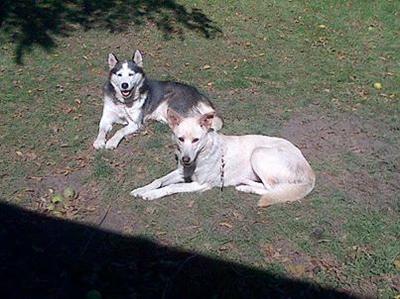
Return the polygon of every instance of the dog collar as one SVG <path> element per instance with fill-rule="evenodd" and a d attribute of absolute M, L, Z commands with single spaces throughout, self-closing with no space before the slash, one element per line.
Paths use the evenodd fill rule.
<path fill-rule="evenodd" d="M 221 157 L 221 161 L 220 174 L 221 187 L 220 190 L 223 191 L 224 187 L 224 173 L 225 163 L 224 156 L 222 153 Z"/>

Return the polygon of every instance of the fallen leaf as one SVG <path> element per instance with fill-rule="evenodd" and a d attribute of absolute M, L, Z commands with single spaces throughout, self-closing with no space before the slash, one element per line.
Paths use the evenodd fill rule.
<path fill-rule="evenodd" d="M 400 257 L 399 257 L 393 262 L 395 263 L 393 263 L 396 269 L 400 271 Z"/>
<path fill-rule="evenodd" d="M 26 154 L 29 160 L 35 160 L 37 157 L 37 155 L 33 152 L 29 153 Z"/>
<path fill-rule="evenodd" d="M 224 226 L 228 228 L 232 228 L 234 226 L 226 222 L 222 222 L 218 224 L 221 226 Z"/>
<path fill-rule="evenodd" d="M 43 178 L 42 177 L 34 176 L 30 176 L 26 178 L 31 179 L 38 181 L 42 181 Z"/>
<path fill-rule="evenodd" d="M 219 251 L 227 251 L 229 248 L 226 246 L 221 246 L 219 249 Z"/>
<path fill-rule="evenodd" d="M 203 68 L 205 70 L 209 69 L 212 67 L 209 65 L 204 65 Z"/>
<path fill-rule="evenodd" d="M 297 276 L 303 276 L 305 274 L 306 270 L 304 265 L 300 264 L 296 264 L 294 265 L 292 264 L 287 266 L 287 270 L 291 273 Z"/>

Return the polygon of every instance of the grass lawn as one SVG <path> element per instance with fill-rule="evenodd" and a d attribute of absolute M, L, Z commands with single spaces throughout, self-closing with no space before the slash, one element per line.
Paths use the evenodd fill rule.
<path fill-rule="evenodd" d="M 97 225 L 108 210 L 101 227 L 126 235 L 144 237 L 164 245 L 178 248 L 333 288 L 364 297 L 397 298 L 400 294 L 400 1 L 198 1 L 169 1 L 159 9 L 153 2 L 127 1 L 135 6 L 135 13 L 127 14 L 120 3 L 121 10 L 99 5 L 91 16 L 84 19 L 71 8 L 70 15 L 61 13 L 43 24 L 26 24 L 24 15 L 18 19 L 8 14 L 0 24 L 0 201 L 51 216 Z M 258 196 L 235 192 L 234 188 L 216 189 L 199 194 L 181 194 L 150 202 L 132 198 L 128 192 L 174 169 L 175 163 L 169 129 L 163 124 L 151 123 L 137 135 L 126 140 L 114 151 L 96 151 L 92 148 L 102 111 L 101 87 L 107 75 L 107 53 L 114 52 L 119 58 L 130 58 L 135 48 L 144 52 L 144 69 L 150 78 L 177 80 L 194 85 L 208 94 L 224 117 L 225 125 L 222 132 L 226 134 L 254 133 L 285 137 L 300 147 L 316 172 L 316 188 L 307 198 L 299 202 L 260 209 L 256 207 Z M 54 194 L 61 193 L 69 185 L 78 192 L 78 197 L 54 203 Z M 48 4 L 47 13 L 59 14 L 57 9 L 44 1 L 37 6 Z M 383 84 L 381 89 L 373 88 L 376 82 Z M 121 23 L 111 23 L 119 16 Z"/>

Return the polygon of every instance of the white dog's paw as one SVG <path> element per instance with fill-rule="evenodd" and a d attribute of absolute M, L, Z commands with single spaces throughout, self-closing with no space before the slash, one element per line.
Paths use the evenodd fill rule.
<path fill-rule="evenodd" d="M 118 145 L 120 141 L 121 140 L 114 138 L 112 138 L 106 142 L 105 147 L 107 149 L 115 149 Z"/>
<path fill-rule="evenodd" d="M 96 139 L 93 144 L 93 147 L 97 150 L 104 148 L 106 144 L 105 140 L 97 139 Z"/>
<path fill-rule="evenodd" d="M 245 185 L 239 185 L 234 188 L 238 191 L 249 193 L 252 193 L 254 188 L 251 187 L 253 186 Z"/>
<path fill-rule="evenodd" d="M 131 195 L 135 197 L 141 197 L 142 194 L 148 191 L 150 191 L 145 187 L 141 187 L 136 189 L 135 189 L 130 192 L 130 196 Z"/>
<path fill-rule="evenodd" d="M 155 189 L 157 190 L 152 190 L 145 192 L 140 195 L 141 198 L 145 200 L 152 200 L 157 199 L 163 196 L 164 195 L 160 194 L 159 190 Z"/>

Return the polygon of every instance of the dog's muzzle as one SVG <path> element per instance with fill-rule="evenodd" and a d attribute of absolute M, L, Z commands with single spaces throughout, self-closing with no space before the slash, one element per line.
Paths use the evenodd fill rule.
<path fill-rule="evenodd" d="M 130 96 L 132 94 L 133 88 L 130 90 L 121 90 L 121 92 L 122 96 L 126 98 Z"/>

